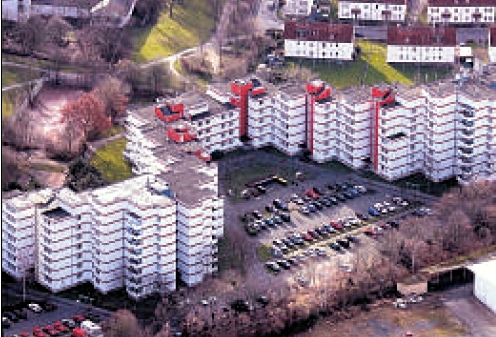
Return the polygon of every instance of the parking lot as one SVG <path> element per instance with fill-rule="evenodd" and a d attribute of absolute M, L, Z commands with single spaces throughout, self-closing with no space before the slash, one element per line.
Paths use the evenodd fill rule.
<path fill-rule="evenodd" d="M 20 319 L 16 322 L 12 322 L 9 328 L 4 327 L 2 335 L 8 337 L 19 335 L 24 332 L 28 333 L 27 336 L 33 336 L 33 329 L 37 327 L 42 328 L 48 325 L 53 326 L 54 322 L 59 322 L 64 319 L 70 319 L 76 315 L 81 315 L 86 319 L 92 319 L 98 321 L 102 321 L 108 319 L 109 313 L 101 309 L 93 308 L 87 304 L 77 302 L 68 300 L 55 298 L 49 302 L 55 305 L 56 309 L 52 311 L 48 311 L 44 310 L 37 313 L 25 307 L 23 311 L 27 314 L 27 319 Z M 69 327 L 65 333 L 59 331 L 56 336 L 71 336 L 71 330 Z M 5 310 L 3 310 L 2 316 L 5 317 Z M 39 303 L 35 300 L 30 303 Z M 51 335 L 45 333 L 46 337 Z"/>

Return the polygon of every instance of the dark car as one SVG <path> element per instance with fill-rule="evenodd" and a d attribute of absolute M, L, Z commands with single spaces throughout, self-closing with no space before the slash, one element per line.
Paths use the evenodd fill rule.
<path fill-rule="evenodd" d="M 325 224 L 324 223 L 323 228 L 325 228 L 326 231 L 330 234 L 336 233 L 336 229 L 334 229 L 331 225 L 327 224 Z"/>
<path fill-rule="evenodd" d="M 258 302 L 264 306 L 265 306 L 269 303 L 269 299 L 265 296 L 260 296 L 255 300 Z"/>
<path fill-rule="evenodd" d="M 272 218 L 266 218 L 263 220 L 268 227 L 274 227 L 275 225 L 275 224 Z"/>
<path fill-rule="evenodd" d="M 263 218 L 263 216 L 260 211 L 256 210 L 252 212 L 253 216 L 257 219 L 259 220 Z"/>
<path fill-rule="evenodd" d="M 311 236 L 313 237 L 311 238 L 318 239 L 320 238 L 320 235 L 318 233 L 313 230 L 308 230 L 308 234 Z"/>
<path fill-rule="evenodd" d="M 323 237 L 327 237 L 328 235 L 327 231 L 325 230 L 320 229 L 322 228 L 317 227 L 313 230 L 320 236 Z"/>
<path fill-rule="evenodd" d="M 10 321 L 15 323 L 19 321 L 19 317 L 12 312 L 4 312 L 3 316 L 9 319 Z"/>
<path fill-rule="evenodd" d="M 76 322 L 72 319 L 62 319 L 61 322 L 63 325 L 70 329 L 72 329 L 76 327 Z"/>
<path fill-rule="evenodd" d="M 269 204 L 265 206 L 266 211 L 270 213 L 274 212 L 274 207 L 270 204 Z"/>
<path fill-rule="evenodd" d="M 350 248 L 350 242 L 347 240 L 343 239 L 340 239 L 336 240 L 337 243 L 344 248 Z"/>
<path fill-rule="evenodd" d="M 268 228 L 268 227 L 265 221 L 263 220 L 259 220 L 257 221 L 256 222 L 256 223 L 260 229 L 265 230 Z"/>
<path fill-rule="evenodd" d="M 350 188 L 349 190 L 348 188 L 348 192 L 350 192 L 354 197 L 358 197 L 360 194 L 360 192 L 355 188 Z"/>
<path fill-rule="evenodd" d="M 288 248 L 293 249 L 295 248 L 295 244 L 290 240 L 286 238 L 284 238 L 280 240 L 288 247 Z"/>
<path fill-rule="evenodd" d="M 319 202 L 318 201 L 314 201 L 310 204 L 313 204 L 316 209 L 321 210 L 323 209 L 323 205 Z"/>
<path fill-rule="evenodd" d="M 282 220 L 286 222 L 290 222 L 291 220 L 290 214 L 286 212 L 281 212 L 279 216 L 280 216 Z"/>
<path fill-rule="evenodd" d="M 273 262 L 267 262 L 266 265 L 266 267 L 272 271 L 277 273 L 277 271 L 278 273 L 281 269 L 277 263 Z"/>
<path fill-rule="evenodd" d="M 286 212 L 288 209 L 288 205 L 279 199 L 275 199 L 273 202 L 274 206 L 279 209 L 281 210 L 285 210 Z"/>
<path fill-rule="evenodd" d="M 335 194 L 337 195 L 335 196 L 338 200 L 343 202 L 346 201 L 346 198 L 344 194 L 340 193 L 337 193 L 339 194 Z"/>
<path fill-rule="evenodd" d="M 273 220 L 275 224 L 282 224 L 283 222 L 280 216 L 275 216 L 271 219 Z"/>
<path fill-rule="evenodd" d="M 356 212 L 356 217 L 361 220 L 364 221 L 368 220 L 370 218 L 367 214 L 357 213 Z"/>
<path fill-rule="evenodd" d="M 313 187 L 313 191 L 318 194 L 321 195 L 323 194 L 323 190 L 317 187 Z"/>
<path fill-rule="evenodd" d="M 312 203 L 309 203 L 306 205 L 308 210 L 311 212 L 316 212 L 317 210 L 316 206 Z"/>
<path fill-rule="evenodd" d="M 332 196 L 329 196 L 328 199 L 332 204 L 337 205 L 339 203 L 336 197 Z"/>
<path fill-rule="evenodd" d="M 245 229 L 246 231 L 249 235 L 253 236 L 257 235 L 258 231 L 256 227 L 254 227 L 254 224 L 245 224 Z"/>
<path fill-rule="evenodd" d="M 348 190 L 343 193 L 345 197 L 349 199 L 353 199 L 355 197 L 352 192 L 351 192 Z"/>
<path fill-rule="evenodd" d="M 303 195 L 302 199 L 306 202 L 308 202 L 314 199 L 311 198 L 311 197 L 305 194 L 306 195 Z"/>
<path fill-rule="evenodd" d="M 303 241 L 302 237 L 296 234 L 294 235 L 289 236 L 289 238 L 294 244 L 299 245 L 303 245 Z"/>
<path fill-rule="evenodd" d="M 288 258 L 287 259 L 288 263 L 292 264 L 290 265 L 295 265 L 297 264 L 297 260 L 294 258 L 290 257 Z"/>
<path fill-rule="evenodd" d="M 328 189 L 332 190 L 336 190 L 338 187 L 338 185 L 334 183 L 331 183 L 327 185 Z"/>
<path fill-rule="evenodd" d="M 329 247 L 334 250 L 336 251 L 340 251 L 341 250 L 341 246 L 335 242 L 331 242 L 330 244 L 329 242 Z"/>
<path fill-rule="evenodd" d="M 370 207 L 368 211 L 368 213 L 372 216 L 379 216 L 382 214 L 374 207 Z"/>
<path fill-rule="evenodd" d="M 394 228 L 398 229 L 400 224 L 398 223 L 400 222 L 396 221 L 392 220 L 394 221 L 388 221 L 387 223 L 393 228 Z"/>
<path fill-rule="evenodd" d="M 279 265 L 284 269 L 290 269 L 291 266 L 290 263 L 286 260 L 281 259 L 276 261 L 278 265 Z"/>
<path fill-rule="evenodd" d="M 357 236 L 353 235 L 347 235 L 346 238 L 349 242 L 358 242 L 359 240 L 359 238 Z"/>
<path fill-rule="evenodd" d="M 7 329 L 9 329 L 11 326 L 11 322 L 7 317 L 3 316 L 2 319 L 2 328 Z"/>
<path fill-rule="evenodd" d="M 324 206 L 329 207 L 333 204 L 332 203 L 329 199 L 325 198 L 321 199 L 320 201 Z"/>
<path fill-rule="evenodd" d="M 257 190 L 259 192 L 263 194 L 264 193 L 266 193 L 266 188 L 261 185 L 255 185 L 255 187 Z"/>

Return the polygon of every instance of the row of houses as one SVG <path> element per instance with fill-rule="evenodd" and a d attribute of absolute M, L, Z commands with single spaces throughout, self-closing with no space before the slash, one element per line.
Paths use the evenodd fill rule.
<path fill-rule="evenodd" d="M 428 0 L 427 7 L 427 19 L 430 24 L 446 24 L 455 25 L 460 24 L 464 25 L 471 24 L 490 24 L 495 22 L 496 10 L 496 3 L 492 0 Z M 338 0 L 338 19 L 347 21 L 396 22 L 398 23 L 403 22 L 408 18 L 408 7 L 411 3 L 406 0 Z M 316 0 L 287 0 L 283 10 L 284 14 L 288 16 L 308 16 L 313 11 L 321 9 L 320 1 Z"/>
<path fill-rule="evenodd" d="M 285 21 L 283 38 L 284 36 L 285 57 L 349 61 L 354 59 L 356 53 L 354 27 L 350 24 L 332 24 L 319 22 L 299 21 Z M 386 62 L 391 63 L 451 64 L 456 62 L 457 49 L 456 32 L 455 27 L 403 26 L 389 26 L 387 30 L 387 53 Z M 489 28 L 489 45 L 488 50 L 489 62 L 496 63 L 496 27 Z"/>

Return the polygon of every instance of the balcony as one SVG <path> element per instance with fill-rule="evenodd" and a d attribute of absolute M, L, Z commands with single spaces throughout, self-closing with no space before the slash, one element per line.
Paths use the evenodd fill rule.
<path fill-rule="evenodd" d="M 474 122 L 473 120 L 465 118 L 461 118 L 459 121 L 461 125 L 459 126 L 463 127 L 468 128 L 473 128 L 475 123 Z"/>
<path fill-rule="evenodd" d="M 142 271 L 140 268 L 135 268 L 134 266 L 130 266 L 129 268 L 128 266 L 128 271 L 133 274 L 138 275 L 139 275 L 143 272 Z"/>
<path fill-rule="evenodd" d="M 136 239 L 132 238 L 127 238 L 126 241 L 131 245 L 136 246 L 140 246 L 142 244 L 141 240 Z"/>
<path fill-rule="evenodd" d="M 466 166 L 471 165 L 473 163 L 473 159 L 472 158 L 465 155 L 462 155 L 458 157 L 458 160 L 461 165 Z"/>
<path fill-rule="evenodd" d="M 471 147 L 459 147 L 458 150 L 461 154 L 469 155 L 473 154 L 473 148 Z"/>
<path fill-rule="evenodd" d="M 140 229 L 136 229 L 131 227 L 128 227 L 127 230 L 128 233 L 134 236 L 139 236 L 143 233 L 142 232 Z"/>
<path fill-rule="evenodd" d="M 128 250 L 132 255 L 139 256 L 142 254 L 142 249 L 136 248 L 129 248 Z"/>
<path fill-rule="evenodd" d="M 142 263 L 142 259 L 140 258 L 129 258 L 128 261 L 132 264 L 140 264 Z"/>
<path fill-rule="evenodd" d="M 467 138 L 472 140 L 474 135 L 474 130 L 469 128 L 462 128 L 458 131 L 460 131 L 461 135 L 467 137 Z"/>
<path fill-rule="evenodd" d="M 466 145 L 466 147 L 470 147 L 471 148 L 473 146 L 474 142 L 473 138 L 467 138 L 461 137 L 460 140 L 462 143 Z"/>
<path fill-rule="evenodd" d="M 128 283 L 130 283 L 134 285 L 141 285 L 142 283 L 142 278 L 131 277 L 127 279 Z"/>
<path fill-rule="evenodd" d="M 470 108 L 471 109 L 467 109 L 459 110 L 460 115 L 464 117 L 463 118 L 470 120 L 473 120 L 475 116 L 475 114 L 474 110 Z"/>

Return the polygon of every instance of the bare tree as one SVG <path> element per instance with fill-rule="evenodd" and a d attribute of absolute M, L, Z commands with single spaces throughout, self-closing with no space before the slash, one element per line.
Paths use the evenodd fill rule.
<path fill-rule="evenodd" d="M 22 53 L 28 55 L 32 55 L 35 50 L 45 41 L 46 35 L 46 23 L 44 19 L 40 16 L 32 16 L 25 22 L 18 22 L 15 32 L 15 41 L 18 43 Z"/>
<path fill-rule="evenodd" d="M 105 337 L 144 337 L 144 332 L 140 327 L 133 313 L 127 310 L 119 310 L 112 315 L 109 320 L 108 329 L 105 334 Z"/>
<path fill-rule="evenodd" d="M 159 96 L 163 94 L 164 88 L 170 84 L 170 76 L 169 72 L 164 65 L 159 63 L 160 64 L 156 64 L 149 68 L 147 68 L 147 76 L 152 84 L 152 89 L 155 95 Z"/>
<path fill-rule="evenodd" d="M 129 86 L 124 84 L 121 80 L 110 76 L 108 76 L 102 81 L 101 81 L 93 91 L 96 97 L 103 103 L 104 109 L 105 114 L 110 117 L 112 121 L 118 116 L 126 112 L 127 104 L 129 100 L 127 96 L 129 93 Z"/>

